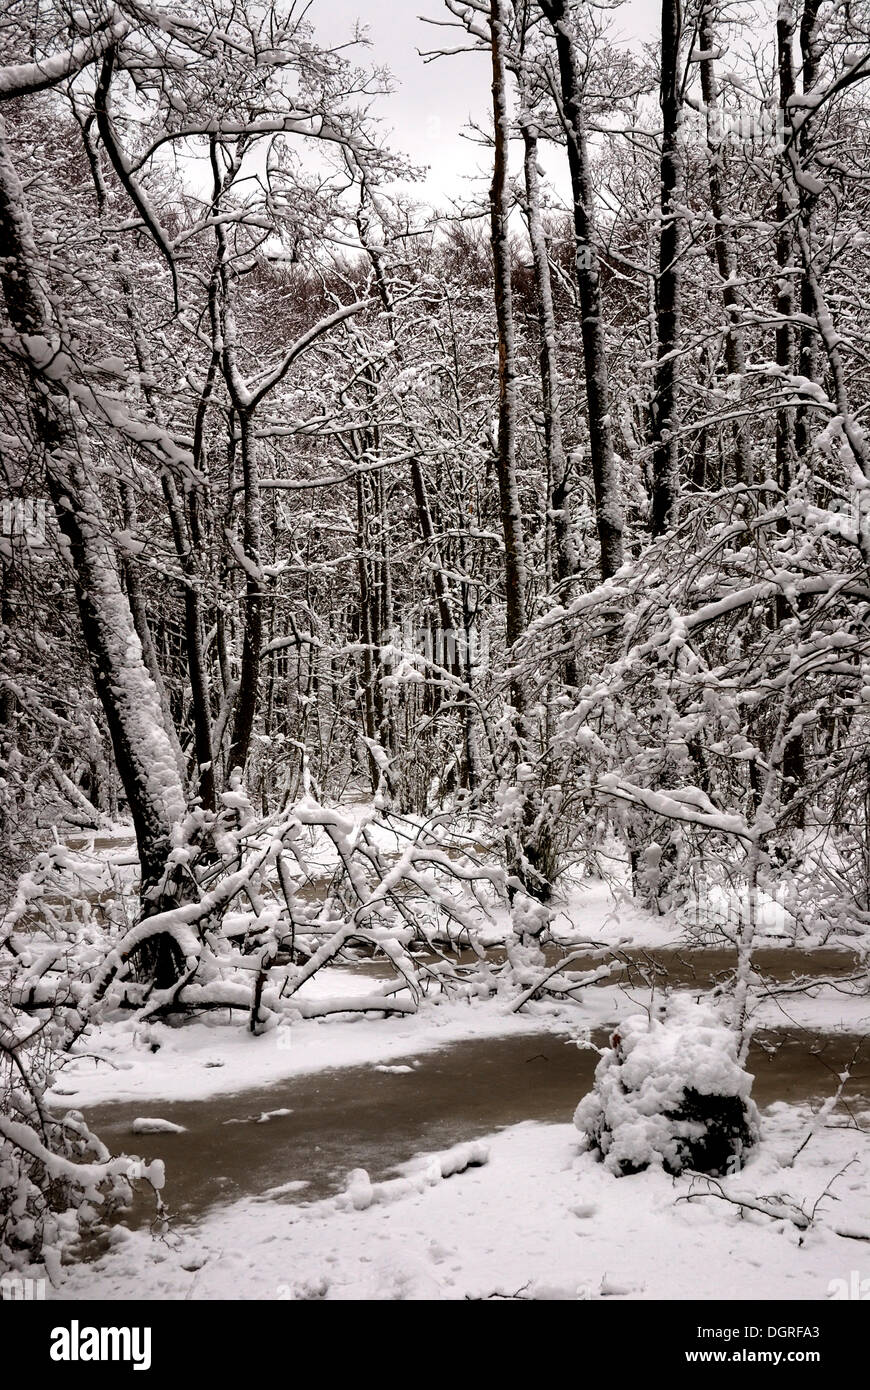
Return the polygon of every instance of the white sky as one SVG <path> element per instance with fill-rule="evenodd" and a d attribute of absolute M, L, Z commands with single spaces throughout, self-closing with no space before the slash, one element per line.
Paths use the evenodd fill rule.
<path fill-rule="evenodd" d="M 440 20 L 450 16 L 439 0 L 314 0 L 308 15 L 322 41 L 337 43 L 347 39 L 357 19 L 368 29 L 372 47 L 361 51 L 361 59 L 387 65 L 395 78 L 396 91 L 376 108 L 393 134 L 391 145 L 407 154 L 415 163 L 428 166 L 428 184 L 417 195 L 435 203 L 470 192 L 468 179 L 481 170 L 488 180 L 488 153 L 461 135 L 470 118 L 487 128 L 491 77 L 486 54 L 466 53 L 425 63 L 417 50 L 457 47 L 464 38 L 459 30 L 439 28 L 421 21 L 421 15 Z M 615 30 L 629 42 L 653 37 L 659 21 L 660 0 L 626 0 L 614 16 Z"/>

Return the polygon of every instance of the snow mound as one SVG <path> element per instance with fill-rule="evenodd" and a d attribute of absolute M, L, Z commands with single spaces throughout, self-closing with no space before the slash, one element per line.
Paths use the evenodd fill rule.
<path fill-rule="evenodd" d="M 367 1210 L 370 1206 L 399 1201 L 406 1197 L 422 1194 L 428 1188 L 469 1169 L 486 1165 L 489 1160 L 489 1148 L 484 1142 L 474 1141 L 456 1144 L 451 1148 L 415 1161 L 405 1167 L 408 1175 L 374 1183 L 365 1169 L 355 1169 L 349 1175 L 345 1191 L 334 1200 L 339 1209 Z"/>
<path fill-rule="evenodd" d="M 660 1016 L 634 1015 L 623 1022 L 596 1068 L 594 1089 L 578 1105 L 573 1122 L 612 1173 L 623 1176 L 656 1165 L 675 1175 L 687 1168 L 715 1175 L 739 1171 L 745 1155 L 759 1139 L 758 1112 L 751 1098 L 752 1077 L 737 1061 L 737 1038 L 713 1006 L 676 996 Z"/>
<path fill-rule="evenodd" d="M 133 1120 L 131 1131 L 135 1134 L 156 1134 L 161 1133 L 168 1134 L 185 1132 L 186 1127 L 164 1119 L 158 1118 L 141 1117 Z"/>
<path fill-rule="evenodd" d="M 550 925 L 553 914 L 551 909 L 545 904 L 523 892 L 517 892 L 513 899 L 511 915 L 513 932 L 519 939 L 533 939 L 544 938 Z"/>

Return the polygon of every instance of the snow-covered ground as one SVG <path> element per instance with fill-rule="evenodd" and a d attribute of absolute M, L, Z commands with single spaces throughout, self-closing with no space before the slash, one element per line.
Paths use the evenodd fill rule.
<path fill-rule="evenodd" d="M 213 1211 L 201 1223 L 158 1240 L 145 1233 L 118 1233 L 115 1247 L 95 1265 L 73 1267 L 58 1298 L 457 1299 L 515 1295 L 529 1298 L 826 1299 L 848 1285 L 853 1271 L 870 1277 L 869 1147 L 867 1134 L 851 1128 L 827 1128 L 812 1138 L 792 1166 L 787 1166 L 808 1130 L 809 1113 L 796 1107 L 774 1106 L 765 1113 L 765 1141 L 742 1173 L 721 1183 L 730 1195 L 773 1196 L 817 1217 L 807 1229 L 712 1198 L 684 1201 L 694 1184 L 652 1170 L 617 1179 L 581 1147 L 579 1133 L 569 1124 L 520 1124 L 488 1138 L 489 1161 L 445 1179 L 424 1178 L 370 1189 L 357 1173 L 344 1196 L 303 1206 L 253 1198 Z M 422 1161 L 403 1170 L 423 1174 Z"/>
<path fill-rule="evenodd" d="M 761 1214 L 708 1195 L 701 1180 L 672 1179 L 655 1168 L 631 1177 L 615 1177 L 587 1151 L 571 1123 L 513 1125 L 485 1139 L 488 1161 L 442 1177 L 463 1163 L 449 1155 L 434 1166 L 423 1157 L 400 1171 L 411 1180 L 371 1184 L 364 1173 L 349 1174 L 346 1194 L 305 1204 L 303 1172 L 281 1188 L 210 1209 L 193 1224 L 174 1224 L 164 1237 L 116 1228 L 110 1251 L 97 1262 L 70 1266 L 60 1298 L 555 1298 L 825 1298 L 854 1276 L 870 1276 L 870 1218 L 867 1115 L 835 1111 L 792 1162 L 813 1120 L 809 1107 L 777 1104 L 762 1113 L 762 1140 L 742 1173 L 722 1180 L 721 1190 L 796 1216 Z M 652 991 L 634 979 L 630 988 L 607 980 L 584 989 L 579 1005 L 551 1000 L 514 1013 L 515 990 L 487 999 L 425 998 L 417 1014 L 388 1017 L 341 1014 L 296 1020 L 257 1037 L 218 1014 L 174 1027 L 114 1017 L 88 1032 L 56 1077 L 52 1101 L 81 1109 L 114 1101 L 141 1102 L 149 1124 L 160 1123 L 160 1102 L 202 1100 L 274 1085 L 304 1074 L 356 1066 L 383 1072 L 406 1069 L 402 1062 L 463 1041 L 608 1028 L 653 1002 Z M 598 880 L 584 880 L 557 909 L 551 932 L 560 946 L 687 952 L 684 923 L 642 912 Z M 771 994 L 756 981 L 751 1010 L 754 1027 L 868 1033 L 869 997 L 837 979 L 794 992 Z M 377 984 L 370 967 L 327 966 L 303 987 L 301 999 L 359 996 Z M 790 947 L 780 918 L 772 908 L 763 924 L 756 957 L 763 971 L 765 949 Z M 497 910 L 481 937 L 490 946 L 504 939 L 509 923 Z M 801 940 L 800 970 L 818 942 Z M 170 1196 L 173 1135 L 166 1133 Z"/>

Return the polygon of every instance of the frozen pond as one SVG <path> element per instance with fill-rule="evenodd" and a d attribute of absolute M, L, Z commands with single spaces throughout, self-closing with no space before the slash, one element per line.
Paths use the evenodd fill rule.
<path fill-rule="evenodd" d="M 286 1200 L 310 1201 L 336 1193 L 351 1169 L 364 1166 L 374 1180 L 388 1175 L 393 1167 L 420 1152 L 441 1149 L 526 1120 L 568 1122 L 580 1097 L 590 1088 L 598 1055 L 550 1033 L 468 1040 L 437 1051 L 400 1059 L 409 1070 L 378 1071 L 373 1065 L 307 1073 L 273 1085 L 199 1101 L 113 1103 L 87 1109 L 89 1123 L 115 1153 L 124 1150 L 167 1160 L 167 1204 L 180 1221 L 192 1221 L 214 1205 L 304 1182 L 283 1194 Z M 754 1098 L 761 1107 L 780 1101 L 798 1103 L 829 1096 L 835 1088 L 834 1073 L 850 1060 L 863 1038 L 841 1033 L 782 1032 L 760 1033 L 752 1048 L 749 1065 L 755 1076 Z M 185 1126 L 182 1134 L 133 1134 L 133 1120 L 145 1114 Z M 870 1057 L 850 1081 L 845 1099 L 870 1098 Z M 593 1041 L 604 1044 L 608 1034 L 600 1032 Z"/>

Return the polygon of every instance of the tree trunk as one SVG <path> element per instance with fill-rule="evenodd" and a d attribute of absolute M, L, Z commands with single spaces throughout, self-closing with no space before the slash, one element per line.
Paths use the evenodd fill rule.
<path fill-rule="evenodd" d="M 111 737 L 116 762 L 134 824 L 141 868 L 143 915 L 159 911 L 173 891 L 164 884 L 172 830 L 185 813 L 185 797 L 157 691 L 145 663 L 111 539 L 111 529 L 100 497 L 90 480 L 99 474 L 89 454 L 87 436 L 77 407 L 71 399 L 60 401 L 56 381 L 45 381 L 37 345 L 58 344 L 50 306 L 40 281 L 39 260 L 23 188 L 11 161 L 0 122 L 0 275 L 9 321 L 21 340 L 20 355 L 28 373 L 37 443 L 45 455 L 46 481 L 72 574 L 84 641 Z M 159 984 L 174 978 L 176 963 L 169 940 L 155 944 L 154 967 Z"/>
<path fill-rule="evenodd" d="M 730 229 L 729 210 L 725 188 L 724 145 L 720 121 L 718 84 L 715 69 L 715 41 L 712 0 L 707 1 L 700 17 L 698 39 L 703 56 L 700 62 L 701 87 L 706 114 L 710 203 L 714 221 L 714 238 L 717 266 L 722 282 L 722 298 L 728 322 L 725 340 L 725 362 L 730 377 L 739 379 L 742 396 L 745 374 L 745 354 L 744 335 L 740 320 L 741 310 L 740 294 L 734 282 L 737 272 L 736 250 Z M 734 476 L 737 483 L 753 483 L 754 471 L 751 443 L 747 422 L 739 418 L 735 424 L 733 438 Z"/>
<path fill-rule="evenodd" d="M 258 687 L 261 658 L 263 617 L 263 581 L 259 572 L 260 554 L 260 510 L 259 477 L 250 417 L 246 411 L 240 411 L 238 416 L 240 435 L 240 452 L 243 481 L 243 548 L 246 566 L 245 595 L 243 603 L 244 621 L 239 690 L 227 764 L 229 773 L 237 767 L 243 770 L 247 761 L 258 700 Z"/>
<path fill-rule="evenodd" d="M 620 494 L 619 471 L 614 451 L 604 325 L 601 301 L 599 259 L 596 245 L 594 202 L 582 101 L 582 82 L 566 14 L 566 0 L 540 0 L 540 8 L 554 31 L 559 68 L 562 108 L 572 192 L 575 241 L 575 267 L 582 318 L 582 333 L 588 424 L 602 577 L 607 580 L 621 567 L 623 559 L 623 508 Z"/>
<path fill-rule="evenodd" d="M 524 535 L 516 472 L 517 392 L 517 353 L 511 279 L 509 234 L 508 155 L 510 128 L 507 99 L 506 37 L 503 0 L 491 0 L 490 12 L 493 108 L 495 141 L 493 176 L 490 192 L 491 235 L 494 275 L 494 289 L 498 334 L 498 375 L 499 397 L 497 453 L 496 460 L 505 555 L 506 639 L 510 649 L 523 634 L 527 625 L 527 607 Z M 519 682 L 513 682 L 513 704 L 521 713 L 523 701 Z"/>
<path fill-rule="evenodd" d="M 555 543 L 555 555 L 552 578 L 559 584 L 577 574 L 577 556 L 571 534 L 568 471 L 564 449 L 559 388 L 556 323 L 547 243 L 541 216 L 540 177 L 538 169 L 538 137 L 533 119 L 526 113 L 521 121 L 525 152 L 524 165 L 527 220 L 534 272 L 540 336 L 539 365 L 541 382 L 545 445 L 548 480 L 548 502 Z"/>
<path fill-rule="evenodd" d="M 783 373 L 790 376 L 793 370 L 791 317 L 794 311 L 793 277 L 793 238 L 791 228 L 792 200 L 790 195 L 784 155 L 776 196 L 776 258 L 778 274 L 775 298 L 777 321 L 775 336 L 775 361 Z M 794 20 L 790 0 L 783 0 L 777 11 L 776 33 L 778 77 L 779 125 L 778 140 L 784 141 L 790 128 L 789 102 L 794 93 L 794 77 L 792 51 Z M 775 444 L 776 480 L 784 492 L 788 492 L 793 474 L 794 456 L 794 409 L 783 407 L 777 411 Z"/>
<path fill-rule="evenodd" d="M 808 93 L 815 87 L 819 71 L 819 58 L 816 31 L 821 0 L 805 0 L 799 32 L 802 61 L 801 85 L 804 93 Z M 817 332 L 813 326 L 805 321 L 799 332 L 798 373 L 810 382 L 818 382 L 820 373 L 820 357 Z M 802 462 L 810 457 L 812 446 L 813 409 L 808 405 L 802 405 L 796 410 L 794 436 L 795 454 L 798 461 Z M 812 245 L 812 215 L 818 197 L 805 188 L 799 190 L 800 203 L 799 214 L 809 240 Z M 809 277 L 804 273 L 801 283 L 801 314 L 806 321 L 815 315 L 815 301 Z M 810 124 L 804 122 L 798 134 L 798 147 L 801 163 L 805 166 L 810 153 Z"/>
<path fill-rule="evenodd" d="M 661 535 L 676 522 L 680 491 L 677 398 L 679 373 L 677 353 L 679 348 L 681 283 L 680 252 L 680 224 L 676 208 L 676 198 L 681 168 L 679 141 L 681 98 L 678 69 L 681 16 L 679 0 L 663 0 L 661 30 L 661 66 L 659 99 L 662 116 L 662 141 L 660 165 L 660 217 L 657 304 L 657 360 L 652 418 L 653 490 L 651 509 L 651 527 L 653 535 Z"/>

